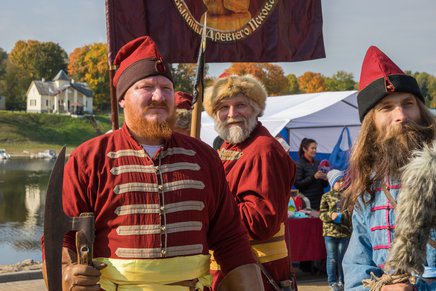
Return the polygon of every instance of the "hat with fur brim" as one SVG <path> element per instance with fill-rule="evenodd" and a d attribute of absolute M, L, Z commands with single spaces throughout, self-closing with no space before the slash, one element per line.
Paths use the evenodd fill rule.
<path fill-rule="evenodd" d="M 406 74 L 385 54 L 375 46 L 368 47 L 368 49 L 363 62 L 361 72 L 359 86 L 359 92 L 357 97 L 360 121 L 362 121 L 369 110 L 373 108 L 379 101 L 389 94 L 396 92 L 406 92 L 415 95 L 420 101 L 424 102 L 424 99 L 417 82 L 415 78 Z"/>
<path fill-rule="evenodd" d="M 266 104 L 267 92 L 262 83 L 255 78 L 254 76 L 250 75 L 239 76 L 235 75 L 227 75 L 216 80 L 212 86 L 208 87 L 205 91 L 203 104 L 206 111 L 211 117 L 216 113 L 219 103 L 223 100 L 227 98 L 233 97 L 239 94 L 242 94 L 256 103 L 261 109 L 260 115 L 262 115 Z"/>

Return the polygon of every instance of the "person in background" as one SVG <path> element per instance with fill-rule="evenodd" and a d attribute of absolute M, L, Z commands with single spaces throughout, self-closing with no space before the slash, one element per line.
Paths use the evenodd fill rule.
<path fill-rule="evenodd" d="M 342 260 L 348 245 L 350 234 L 351 236 L 351 218 L 348 210 L 342 211 L 342 195 L 344 188 L 344 172 L 334 169 L 328 172 L 327 175 L 331 190 L 323 195 L 321 199 L 320 210 L 320 218 L 323 222 L 323 234 L 325 242 L 327 256 L 326 261 L 326 266 L 329 288 L 330 291 L 335 291 L 344 290 L 344 278 L 342 266 Z"/>
<path fill-rule="evenodd" d="M 94 266 L 77 264 L 75 232 L 68 233 L 64 240 L 62 262 L 63 290 L 105 290 L 145 290 L 168 291 L 200 290 L 211 285 L 209 249 L 214 250 L 215 258 L 221 265 L 227 290 L 263 290 L 260 272 L 252 253 L 246 233 L 240 222 L 238 209 L 228 189 L 220 159 L 215 151 L 203 142 L 173 131 L 175 116 L 173 81 L 169 64 L 165 62 L 153 40 L 145 35 L 129 42 L 120 49 L 114 61 L 118 67 L 113 80 L 119 104 L 124 110 L 125 121 L 122 128 L 87 141 L 74 150 L 66 163 L 63 184 L 63 206 L 67 216 L 76 217 L 85 212 L 94 212 L 95 218 Z"/>
<path fill-rule="evenodd" d="M 436 119 L 425 106 L 423 96 L 415 78 L 406 74 L 385 54 L 375 46 L 371 46 L 367 51 L 363 62 L 357 99 L 360 119 L 362 123 L 360 131 L 351 153 L 348 171 L 351 183 L 345 192 L 348 209 L 353 210 L 352 220 L 353 228 L 349 246 L 344 257 L 343 264 L 345 280 L 345 290 L 368 290 L 374 282 L 386 284 L 380 290 L 436 290 L 436 280 L 431 286 L 430 277 L 434 280 L 436 268 L 436 245 L 434 241 L 436 237 L 435 225 L 424 219 L 429 214 L 434 214 L 434 204 L 419 199 L 434 197 L 435 191 L 425 191 L 427 182 L 434 184 L 436 178 L 424 179 L 416 179 L 418 185 L 413 188 L 407 187 L 407 177 L 402 176 L 406 169 L 411 169 L 410 173 L 425 175 L 430 172 L 429 162 L 414 164 L 409 163 L 413 153 L 417 154 L 436 140 Z M 411 252 L 404 252 L 403 256 L 419 256 L 424 262 L 416 268 L 425 270 L 416 283 L 386 280 L 383 282 L 371 280 L 384 275 L 392 275 L 384 272 L 390 254 L 395 248 L 397 235 L 397 231 L 405 228 L 418 231 L 418 237 L 414 237 Z M 398 220 L 397 209 L 406 207 L 410 210 L 402 220 Z M 415 197 L 412 201 L 407 201 L 413 192 Z M 430 240 L 422 234 L 429 234 Z M 399 242 L 408 238 L 402 237 Z M 415 221 L 420 218 L 425 220 Z"/>
<path fill-rule="evenodd" d="M 272 286 L 268 277 L 272 280 L 277 287 L 290 289 L 295 282 L 289 281 L 291 274 L 291 264 L 284 236 L 284 223 L 287 219 L 288 213 L 287 208 L 290 197 L 290 191 L 295 175 L 295 165 L 288 154 L 279 143 L 258 120 L 265 108 L 267 93 L 262 84 L 254 77 L 250 75 L 241 76 L 229 75 L 217 79 L 212 86 L 205 89 L 204 107 L 207 112 L 214 120 L 216 129 L 219 135 L 224 141 L 218 152 L 223 164 L 230 190 L 238 206 L 241 218 L 251 240 L 252 249 L 261 264 L 265 290 L 271 291 L 276 289 Z M 212 263 L 211 270 L 215 269 L 214 275 L 214 286 L 221 280 L 222 273 L 217 265 Z"/>
<path fill-rule="evenodd" d="M 175 91 L 174 94 L 175 105 L 176 111 L 175 110 L 176 118 L 174 129 L 175 132 L 178 132 L 189 136 L 191 128 L 192 110 L 192 104 L 193 96 L 188 93 L 180 91 Z"/>
<path fill-rule="evenodd" d="M 317 149 L 317 144 L 315 140 L 308 138 L 303 138 L 300 145 L 298 153 L 299 159 L 297 166 L 295 186 L 300 192 L 302 194 L 310 200 L 310 205 L 313 210 L 319 210 L 321 197 L 324 193 L 324 188 L 328 186 L 327 175 L 319 169 L 320 161 L 315 160 Z"/>

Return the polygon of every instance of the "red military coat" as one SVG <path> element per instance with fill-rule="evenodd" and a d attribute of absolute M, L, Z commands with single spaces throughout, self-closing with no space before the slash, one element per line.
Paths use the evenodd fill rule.
<path fill-rule="evenodd" d="M 94 257 L 122 259 L 156 259 L 209 253 L 209 249 L 214 249 L 218 261 L 226 272 L 240 265 L 254 262 L 245 231 L 241 225 L 238 211 L 225 182 L 225 175 L 216 152 L 203 142 L 175 132 L 152 159 L 147 155 L 140 144 L 132 137 L 126 125 L 121 129 L 98 137 L 84 143 L 72 153 L 65 166 L 63 197 L 63 206 L 67 215 L 76 216 L 83 212 L 94 212 L 96 221 Z M 74 250 L 74 234 L 70 233 L 65 237 L 64 246 Z"/>
<path fill-rule="evenodd" d="M 235 145 L 225 142 L 218 151 L 223 164 L 230 190 L 238 206 L 243 223 L 251 239 L 261 243 L 269 240 L 279 231 L 280 227 L 286 220 L 291 187 L 294 181 L 296 168 L 295 164 L 277 140 L 259 122 L 249 138 L 240 144 Z M 276 282 L 289 279 L 291 262 L 288 256 L 281 259 L 265 263 L 264 264 Z M 270 286 L 263 277 L 266 290 L 274 290 Z M 215 273 L 214 287 L 220 279 Z"/>

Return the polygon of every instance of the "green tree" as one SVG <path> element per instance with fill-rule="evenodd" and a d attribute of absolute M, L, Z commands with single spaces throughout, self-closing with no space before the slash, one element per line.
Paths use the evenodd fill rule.
<path fill-rule="evenodd" d="M 194 85 L 196 80 L 197 68 L 196 64 L 186 63 L 180 63 L 173 67 L 172 72 L 175 88 L 176 91 L 183 91 L 192 94 L 194 89 Z M 207 77 L 209 67 L 206 63 L 204 70 L 204 75 L 205 79 L 204 82 L 204 86 L 207 87 L 210 78 Z"/>
<path fill-rule="evenodd" d="M 6 84 L 5 77 L 6 79 L 6 71 L 8 55 L 7 54 L 1 47 L 0 50 L 0 96 L 3 96 L 5 92 Z"/>
<path fill-rule="evenodd" d="M 24 72 L 8 61 L 6 70 L 5 83 L 6 109 L 11 110 L 26 110 L 26 97 L 25 92 L 23 88 L 30 85 L 30 79 Z"/>
<path fill-rule="evenodd" d="M 427 105 L 429 105 L 431 102 L 432 97 L 430 94 L 430 88 L 429 88 L 431 81 L 431 75 L 427 74 L 429 73 L 424 73 L 417 72 L 413 74 L 410 74 L 416 79 L 418 84 L 425 99 Z"/>
<path fill-rule="evenodd" d="M 7 109 L 12 110 L 22 110 L 26 108 L 26 92 L 33 80 L 48 79 L 52 79 L 59 70 L 65 70 L 67 65 L 67 54 L 59 45 L 52 42 L 41 42 L 34 40 L 18 41 L 8 56 L 8 60 L 6 70 L 6 79 Z"/>
<path fill-rule="evenodd" d="M 88 45 L 75 49 L 69 56 L 68 73 L 71 78 L 80 82 L 86 82 L 93 92 L 93 100 L 94 110 L 97 112 L 110 112 L 110 106 L 109 79 L 108 73 L 107 46 L 103 43 L 93 43 L 95 44 Z"/>
<path fill-rule="evenodd" d="M 353 74 L 342 71 L 338 71 L 338 72 L 331 77 L 331 78 L 327 77 L 325 80 L 325 84 L 328 91 L 342 91 L 351 90 L 355 89 L 356 85 L 356 83 L 354 80 Z"/>
<path fill-rule="evenodd" d="M 48 80 L 52 80 L 60 70 L 66 70 L 67 68 L 68 57 L 66 51 L 57 44 L 52 42 L 43 42 L 38 46 L 37 51 L 37 57 L 35 60 L 35 67 L 38 75 L 36 79 L 44 78 Z"/>
<path fill-rule="evenodd" d="M 427 105 L 432 108 L 436 108 L 436 77 L 434 76 L 430 76 L 429 80 L 428 89 L 428 94 L 427 101 L 428 101 Z"/>
<path fill-rule="evenodd" d="M 67 66 L 67 53 L 59 45 L 52 42 L 41 42 L 34 40 L 30 40 L 26 41 L 19 41 L 17 42 L 9 55 L 10 62 L 19 70 L 28 75 L 31 80 L 48 79 L 52 79 L 59 70 L 66 70 Z"/>
<path fill-rule="evenodd" d="M 286 77 L 288 81 L 289 89 L 290 94 L 296 94 L 300 93 L 299 85 L 298 83 L 298 79 L 296 75 L 294 74 L 288 74 Z"/>

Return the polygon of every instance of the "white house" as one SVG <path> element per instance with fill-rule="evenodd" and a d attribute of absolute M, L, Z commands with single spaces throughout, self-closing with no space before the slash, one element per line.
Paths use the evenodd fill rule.
<path fill-rule="evenodd" d="M 80 115 L 87 113 L 92 114 L 93 110 L 93 97 L 92 90 L 88 87 L 86 83 L 80 83 L 70 79 L 66 73 L 61 69 L 52 81 L 45 81 L 44 79 L 40 81 L 32 81 L 26 94 L 27 96 L 27 112 L 38 113 L 46 112 L 53 113 L 68 113 Z"/>

